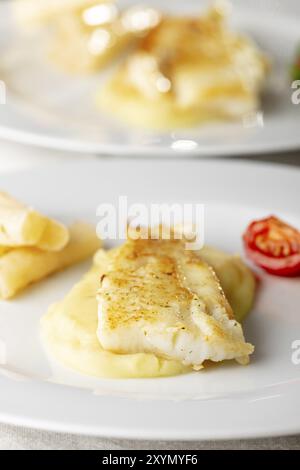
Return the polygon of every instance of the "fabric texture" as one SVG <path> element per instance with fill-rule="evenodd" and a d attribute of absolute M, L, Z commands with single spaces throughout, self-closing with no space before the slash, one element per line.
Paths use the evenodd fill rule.
<path fill-rule="evenodd" d="M 0 450 L 139 450 L 210 450 L 214 449 L 259 450 L 267 449 L 278 450 L 293 450 L 300 449 L 300 436 L 295 436 L 264 439 L 225 441 L 190 442 L 162 441 L 147 441 L 106 439 L 66 434 L 55 433 L 29 429 L 2 424 L 0 427 Z"/>

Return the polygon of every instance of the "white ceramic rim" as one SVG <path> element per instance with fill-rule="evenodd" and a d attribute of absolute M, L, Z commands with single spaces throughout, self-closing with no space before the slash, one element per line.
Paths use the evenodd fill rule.
<path fill-rule="evenodd" d="M 188 440 L 236 439 L 295 434 L 300 432 L 300 421 L 298 411 L 300 404 L 300 378 L 281 383 L 273 384 L 255 392 L 241 393 L 201 400 L 141 400 L 108 396 L 98 396 L 87 390 L 30 379 L 19 382 L 0 375 L 0 420 L 7 423 L 52 431 L 73 433 L 106 437 L 143 439 Z M 296 193 L 300 180 L 300 170 L 282 165 L 260 164 L 247 162 L 193 161 L 189 162 L 196 167 L 192 170 L 214 172 L 217 167 L 224 180 L 228 177 L 243 179 L 243 174 L 247 176 L 247 182 L 241 186 L 241 197 L 254 193 L 250 183 L 255 180 L 256 186 L 255 198 L 260 198 L 264 192 L 264 181 L 274 184 L 278 191 L 275 197 L 280 201 L 280 187 L 291 186 L 291 200 Z M 32 177 L 53 172 L 66 170 L 75 174 L 100 174 L 102 166 L 105 162 L 83 162 L 70 164 L 50 165 L 46 168 L 32 171 Z M 21 177 L 23 173 L 15 173 L 1 178 L 8 178 L 12 181 Z M 271 201 L 274 195 L 266 191 L 266 202 Z M 293 209 L 298 201 L 293 201 Z"/>

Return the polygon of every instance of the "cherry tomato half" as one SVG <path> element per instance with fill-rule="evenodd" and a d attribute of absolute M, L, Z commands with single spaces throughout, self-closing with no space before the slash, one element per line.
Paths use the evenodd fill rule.
<path fill-rule="evenodd" d="M 246 254 L 254 263 L 272 274 L 280 276 L 293 276 L 300 275 L 300 231 L 291 226 L 274 216 L 252 222 L 247 228 L 243 236 L 244 246 Z"/>

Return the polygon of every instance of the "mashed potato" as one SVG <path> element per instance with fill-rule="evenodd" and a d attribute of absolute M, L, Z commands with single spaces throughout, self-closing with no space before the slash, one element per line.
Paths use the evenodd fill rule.
<path fill-rule="evenodd" d="M 250 310 L 252 306 L 255 294 L 256 282 L 253 274 L 238 255 L 231 255 L 215 248 L 205 246 L 199 253 L 202 259 L 212 266 L 216 273 L 220 281 L 225 294 L 234 312 L 236 319 L 241 323 Z"/>
<path fill-rule="evenodd" d="M 95 257 L 95 263 L 91 270 L 73 288 L 64 300 L 50 307 L 48 312 L 42 320 L 42 337 L 48 351 L 52 354 L 63 364 L 83 374 L 101 377 L 136 378 L 171 376 L 180 374 L 192 370 L 177 362 L 159 358 L 152 354 L 139 353 L 135 354 L 116 354 L 102 349 L 96 336 L 97 324 L 97 308 L 96 293 L 99 287 L 101 277 L 112 253 L 100 250 Z M 253 275 L 238 257 L 228 255 L 213 248 L 205 247 L 200 253 L 201 257 L 215 268 L 228 298 L 231 303 L 239 321 L 245 316 L 253 301 L 255 286 Z"/>

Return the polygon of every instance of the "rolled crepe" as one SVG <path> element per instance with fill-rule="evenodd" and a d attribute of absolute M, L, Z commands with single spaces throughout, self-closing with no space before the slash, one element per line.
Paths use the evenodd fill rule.
<path fill-rule="evenodd" d="M 29 247 L 15 248 L 0 257 L 0 298 L 5 299 L 12 298 L 18 292 L 27 286 L 46 277 L 51 274 L 78 262 L 90 256 L 102 245 L 96 235 L 95 228 L 88 224 L 77 222 L 70 227 L 70 240 L 66 247 L 60 252 L 48 252 L 35 248 Z"/>
<path fill-rule="evenodd" d="M 7 247 L 34 246 L 44 250 L 55 251 L 61 250 L 67 243 L 69 239 L 68 229 L 59 222 L 43 216 L 36 211 L 14 199 L 9 195 L 0 191 L 0 252 Z"/>

